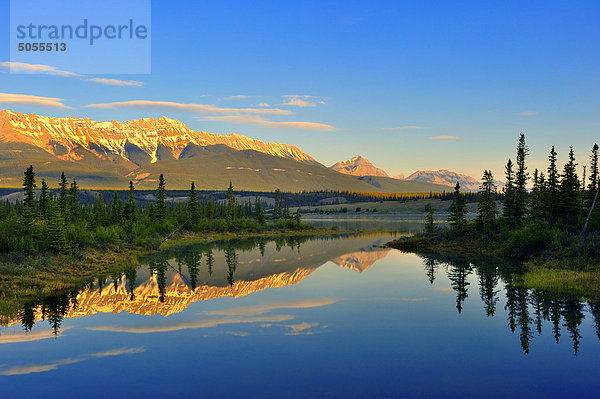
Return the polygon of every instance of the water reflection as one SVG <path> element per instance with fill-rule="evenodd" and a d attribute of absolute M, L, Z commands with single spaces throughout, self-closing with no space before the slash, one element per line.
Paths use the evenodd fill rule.
<path fill-rule="evenodd" d="M 144 266 L 127 268 L 124 272 L 100 276 L 80 289 L 57 296 L 41 297 L 25 304 L 19 313 L 11 316 L 8 325 L 21 324 L 26 332 L 30 332 L 37 322 L 47 321 L 55 335 L 59 333 L 63 319 L 87 316 L 99 313 L 119 313 L 123 311 L 134 314 L 167 316 L 181 312 L 193 302 L 222 297 L 240 297 L 263 289 L 297 284 L 323 265 L 329 262 L 361 274 L 393 250 L 378 246 L 390 240 L 390 236 L 375 234 L 348 234 L 333 237 L 236 240 L 207 244 L 197 244 L 174 248 L 140 258 Z M 483 307 L 482 312 L 488 317 L 506 317 L 506 327 L 518 337 L 523 353 L 529 353 L 532 341 L 545 330 L 550 330 L 557 344 L 566 338 L 560 334 L 566 334 L 575 354 L 579 352 L 582 337 L 581 326 L 586 317 L 592 319 L 598 338 L 600 338 L 600 302 L 524 288 L 518 285 L 518 270 L 516 266 L 494 259 L 466 257 L 450 257 L 433 254 L 420 254 L 423 265 L 423 277 L 433 286 L 439 278 L 448 279 L 458 317 L 464 317 L 465 305 L 479 296 Z"/>
<path fill-rule="evenodd" d="M 495 315 L 502 285 L 506 303 L 504 307 L 507 313 L 507 326 L 513 333 L 518 332 L 522 349 L 525 354 L 529 353 L 531 343 L 536 333 L 541 336 L 544 323 L 551 324 L 552 333 L 557 344 L 561 337 L 561 326 L 566 329 L 572 344 L 574 353 L 578 354 L 581 338 L 580 327 L 587 312 L 593 319 L 597 334 L 600 339 L 600 316 L 599 312 L 600 302 L 590 300 L 582 301 L 579 296 L 551 293 L 546 291 L 524 288 L 518 284 L 518 270 L 513 265 L 490 259 L 483 259 L 475 261 L 471 258 L 455 257 L 428 254 L 422 255 L 425 272 L 431 284 L 434 283 L 437 271 L 440 266 L 444 267 L 452 288 L 456 295 L 456 308 L 459 314 L 463 311 L 463 304 L 469 295 L 469 275 L 475 272 L 478 278 L 479 293 L 486 316 L 491 317 Z"/>

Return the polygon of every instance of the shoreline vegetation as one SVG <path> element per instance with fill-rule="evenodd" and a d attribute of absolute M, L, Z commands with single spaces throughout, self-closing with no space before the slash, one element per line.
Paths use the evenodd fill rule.
<path fill-rule="evenodd" d="M 525 162 L 529 150 L 525 143 L 525 136 L 521 134 L 517 151 L 516 165 L 509 159 L 505 169 L 506 183 L 503 193 L 497 193 L 492 174 L 488 169 L 484 173 L 478 197 L 477 216 L 468 221 L 464 195 L 460 192 L 460 183 L 455 186 L 454 198 L 448 218 L 449 228 L 440 228 L 434 224 L 434 210 L 429 209 L 426 219 L 424 232 L 411 237 L 400 238 L 385 245 L 407 252 L 443 256 L 447 254 L 483 255 L 507 258 L 521 262 L 519 283 L 527 287 L 562 293 L 571 293 L 596 296 L 600 295 L 600 211 L 597 205 L 600 182 L 598 170 L 598 144 L 593 144 L 587 178 L 585 167 L 582 180 L 577 175 L 577 165 L 572 147 L 562 173 L 558 172 L 556 162 L 557 154 L 553 146 L 550 152 L 547 175 L 536 169 L 533 174 L 533 189 L 526 189 L 530 177 Z M 501 215 L 496 202 L 499 196 L 503 199 Z"/>
<path fill-rule="evenodd" d="M 42 179 L 39 195 L 34 192 L 37 186 L 32 165 L 25 172 L 23 181 L 24 201 L 0 202 L 0 314 L 8 314 L 20 303 L 34 296 L 45 295 L 77 289 L 91 278 L 103 273 L 114 273 L 138 265 L 138 256 L 172 246 L 186 243 L 262 237 L 267 238 L 327 235 L 337 232 L 333 229 L 319 229 L 311 227 L 302 222 L 299 208 L 292 214 L 280 190 L 276 190 L 274 205 L 267 216 L 260 197 L 240 203 L 234 196 L 231 182 L 224 200 L 213 199 L 210 194 L 206 200 L 199 199 L 192 181 L 187 200 L 176 204 L 166 200 L 166 183 L 162 174 L 159 178 L 155 201 L 140 205 L 136 200 L 134 183 L 130 182 L 127 201 L 123 202 L 115 192 L 112 203 L 106 204 L 100 192 L 92 203 L 81 202 L 79 188 L 75 179 L 69 184 L 63 172 L 56 195 Z"/>

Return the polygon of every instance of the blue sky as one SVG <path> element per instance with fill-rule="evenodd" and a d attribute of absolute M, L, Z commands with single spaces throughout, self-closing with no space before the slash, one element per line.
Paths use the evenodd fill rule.
<path fill-rule="evenodd" d="M 600 140 L 599 92 L 600 86 L 600 5 L 596 2 L 481 2 L 410 2 L 368 1 L 238 2 L 152 1 L 152 56 L 151 75 L 96 75 L 92 78 L 142 82 L 122 87 L 84 79 L 44 74 L 18 74 L 0 73 L 0 93 L 59 98 L 66 107 L 29 104 L 0 103 L 0 108 L 46 115 L 87 117 L 97 120 L 125 120 L 166 115 L 183 121 L 193 129 L 219 133 L 235 132 L 264 140 L 295 144 L 326 165 L 361 154 L 392 174 L 420 169 L 448 169 L 480 176 L 484 168 L 491 168 L 498 179 L 508 156 L 513 156 L 520 131 L 526 134 L 531 150 L 530 168 L 545 168 L 550 145 L 555 144 L 563 162 L 571 143 L 581 164 L 587 161 L 592 144 Z M 207 105 L 200 114 L 196 109 L 158 104 L 101 108 L 85 105 L 142 100 Z M 8 28 L 0 30 L 0 61 L 10 62 Z M 1 27 L 8 27 L 9 1 L 0 1 Z"/>

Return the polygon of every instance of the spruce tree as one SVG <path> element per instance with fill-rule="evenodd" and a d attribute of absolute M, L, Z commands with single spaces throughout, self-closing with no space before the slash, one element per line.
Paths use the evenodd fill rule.
<path fill-rule="evenodd" d="M 435 231 L 434 218 L 434 210 L 431 204 L 427 204 L 427 212 L 425 226 L 425 231 L 427 234 L 431 234 Z"/>
<path fill-rule="evenodd" d="M 233 187 L 231 181 L 227 191 L 227 203 L 225 213 L 225 220 L 230 229 L 233 225 L 233 222 L 236 216 L 237 206 L 235 198 L 233 195 Z"/>
<path fill-rule="evenodd" d="M 598 151 L 599 149 L 598 144 L 594 144 L 592 151 L 590 165 L 590 172 L 588 188 L 589 191 L 594 194 L 598 190 L 599 182 L 598 156 Z"/>
<path fill-rule="evenodd" d="M 215 209 L 213 199 L 212 201 L 212 196 L 210 193 L 208 199 L 206 206 L 206 218 L 209 220 L 211 220 L 214 216 Z"/>
<path fill-rule="evenodd" d="M 513 164 L 511 159 L 509 159 L 505 167 L 506 184 L 504 188 L 504 193 L 505 195 L 503 203 L 503 216 L 507 221 L 512 228 L 513 226 L 513 216 L 515 212 L 514 210 L 515 194 L 514 177 Z"/>
<path fill-rule="evenodd" d="M 111 203 L 110 211 L 110 215 L 111 223 L 117 225 L 121 223 L 123 216 L 123 205 L 121 200 L 116 191 L 115 191 L 113 195 L 113 199 Z"/>
<path fill-rule="evenodd" d="M 74 178 L 69 190 L 69 196 L 68 211 L 69 215 L 68 219 L 72 220 L 76 220 L 79 215 L 79 206 L 78 187 L 77 183 Z"/>
<path fill-rule="evenodd" d="M 275 200 L 273 212 L 273 217 L 274 219 L 278 219 L 282 217 L 283 215 L 283 208 L 282 201 L 281 192 L 278 188 L 275 191 Z"/>
<path fill-rule="evenodd" d="M 495 200 L 495 192 L 496 188 L 493 177 L 492 172 L 488 170 L 485 170 L 483 176 L 482 182 L 479 193 L 478 210 L 477 223 L 479 227 L 486 229 L 493 228 L 496 222 L 497 206 Z"/>
<path fill-rule="evenodd" d="M 50 197 L 49 188 L 47 184 L 43 178 L 41 184 L 41 189 L 39 201 L 39 212 L 40 216 L 44 219 L 46 219 L 48 215 L 48 204 L 50 200 Z"/>
<path fill-rule="evenodd" d="M 196 226 L 199 221 L 199 205 L 195 188 L 195 184 L 196 183 L 192 182 L 189 194 L 189 197 L 187 205 L 187 211 L 190 222 L 192 226 Z"/>
<path fill-rule="evenodd" d="M 163 175 L 164 174 L 160 174 L 159 179 L 159 183 L 156 194 L 157 199 L 156 199 L 154 207 L 154 216 L 158 222 L 162 222 L 166 220 L 167 213 L 167 209 L 165 201 L 166 197 L 165 181 Z"/>
<path fill-rule="evenodd" d="M 525 143 L 525 135 L 521 133 L 517 151 L 517 169 L 515 179 L 514 211 L 513 218 L 513 223 L 517 226 L 521 224 L 527 213 L 527 191 L 526 187 L 529 177 L 526 166 L 526 158 L 529 153 L 529 150 Z"/>
<path fill-rule="evenodd" d="M 128 200 L 125 206 L 124 215 L 126 219 L 128 227 L 132 225 L 136 218 L 137 208 L 135 200 L 135 189 L 134 185 L 132 181 L 130 181 L 129 184 Z"/>
<path fill-rule="evenodd" d="M 255 217 L 260 226 L 264 226 L 266 222 L 264 211 L 262 207 L 261 200 L 259 196 L 257 194 L 255 201 Z"/>
<path fill-rule="evenodd" d="M 456 230 L 463 230 L 466 226 L 466 215 L 468 212 L 466 208 L 466 199 L 464 195 L 460 192 L 460 185 L 458 181 L 455 186 L 454 194 L 454 199 L 452 204 L 450 208 L 450 213 L 447 219 Z"/>
<path fill-rule="evenodd" d="M 560 206 L 561 212 L 560 214 L 564 221 L 570 224 L 575 224 L 581 208 L 580 193 L 579 189 L 580 185 L 576 171 L 577 164 L 575 162 L 574 152 L 572 147 L 570 147 L 569 156 L 569 161 L 564 166 L 560 188 Z"/>
<path fill-rule="evenodd" d="M 548 203 L 547 211 L 548 219 L 552 222 L 556 221 L 557 218 L 560 211 L 560 206 L 557 200 L 559 198 L 560 190 L 560 183 L 559 178 L 560 178 L 557 166 L 557 154 L 553 145 L 550 152 L 546 189 L 546 194 L 548 199 L 552 199 Z"/>
<path fill-rule="evenodd" d="M 536 168 L 534 173 L 533 186 L 531 193 L 531 203 L 530 218 L 535 221 L 541 222 L 547 219 L 547 204 L 546 183 L 545 179 L 544 174 L 539 172 L 537 168 Z"/>
<path fill-rule="evenodd" d="M 94 217 L 96 225 L 99 226 L 107 226 L 108 222 L 105 203 L 104 202 L 102 193 L 99 193 L 96 204 L 95 208 L 95 213 Z"/>
<path fill-rule="evenodd" d="M 48 246 L 53 250 L 60 253 L 69 253 L 69 247 L 66 235 L 65 219 L 61 213 L 59 204 L 58 204 L 54 200 L 50 201 L 48 210 L 49 212 L 48 233 L 47 237 L 48 241 Z"/>
<path fill-rule="evenodd" d="M 61 179 L 59 185 L 59 198 L 58 200 L 60 211 L 64 218 L 67 212 L 68 200 L 68 183 L 64 173 L 63 171 L 61 174 Z"/>
<path fill-rule="evenodd" d="M 23 203 L 23 212 L 22 216 L 24 225 L 28 225 L 34 221 L 36 215 L 35 202 L 36 204 L 35 197 L 34 188 L 36 187 L 35 178 L 35 173 L 31 164 L 24 173 L 23 184 L 23 188 L 25 193 L 25 197 Z"/>
<path fill-rule="evenodd" d="M 295 215 L 295 223 L 298 228 L 301 226 L 301 210 L 299 206 L 298 208 Z"/>

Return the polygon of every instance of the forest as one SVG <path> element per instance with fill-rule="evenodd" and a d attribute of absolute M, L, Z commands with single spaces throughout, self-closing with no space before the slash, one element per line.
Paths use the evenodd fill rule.
<path fill-rule="evenodd" d="M 589 164 L 583 165 L 583 176 L 579 177 L 573 147 L 569 149 L 568 160 L 560 172 L 557 163 L 557 153 L 553 145 L 550 151 L 546 171 L 534 170 L 532 174 L 528 171 L 526 159 L 530 152 L 524 137 L 521 133 L 514 164 L 510 158 L 505 167 L 505 185 L 501 198 L 497 190 L 491 170 L 485 170 L 477 199 L 478 204 L 476 218 L 467 218 L 466 198 L 460 189 L 460 184 L 456 183 L 453 200 L 448 218 L 449 228 L 439 228 L 434 222 L 434 212 L 430 209 L 427 215 L 424 233 L 415 237 L 394 241 L 390 246 L 407 250 L 432 248 L 475 253 L 484 253 L 526 260 L 536 260 L 554 267 L 597 271 L 600 257 L 600 212 L 597 207 L 599 187 L 598 156 L 598 144 L 592 146 Z"/>
<path fill-rule="evenodd" d="M 43 178 L 38 191 L 33 166 L 29 166 L 24 173 L 23 183 L 24 199 L 13 203 L 6 201 L 0 203 L 0 253 L 20 252 L 29 254 L 50 253 L 70 254 L 88 247 L 105 247 L 111 245 L 132 245 L 155 249 L 165 240 L 180 231 L 201 232 L 258 232 L 270 229 L 307 229 L 302 221 L 299 208 L 294 215 L 290 214 L 289 207 L 279 189 L 274 192 L 274 204 L 267 217 L 260 197 L 239 203 L 233 193 L 231 182 L 223 200 L 213 199 L 211 194 L 205 199 L 199 198 L 193 181 L 185 201 L 175 202 L 167 200 L 166 183 L 162 173 L 159 178 L 154 201 L 138 204 L 134 183 L 130 182 L 127 198 L 123 201 L 116 191 L 108 204 L 101 191 L 92 202 L 82 202 L 80 196 L 80 189 L 75 178 L 70 183 L 63 172 L 57 189 L 52 190 Z"/>

